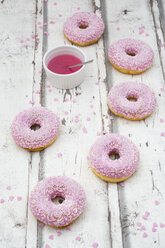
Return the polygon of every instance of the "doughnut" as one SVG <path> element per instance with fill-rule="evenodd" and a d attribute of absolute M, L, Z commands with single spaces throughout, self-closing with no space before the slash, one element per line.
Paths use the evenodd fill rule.
<path fill-rule="evenodd" d="M 64 176 L 57 176 L 55 177 L 51 177 L 44 179 L 38 183 L 34 189 L 31 193 L 30 198 L 30 209 L 33 214 L 37 219 L 45 224 L 55 227 L 65 227 L 69 225 L 75 221 L 82 212 L 85 206 L 86 200 L 85 193 L 81 185 L 80 185 L 74 180 Z M 55 202 L 56 198 L 58 200 Z"/>
<path fill-rule="evenodd" d="M 124 82 L 112 87 L 108 95 L 108 105 L 110 109 L 115 115 L 131 120 L 140 120 L 145 118 L 151 115 L 156 105 L 156 99 L 154 94 L 148 86 L 142 83 L 130 82 Z"/>
<path fill-rule="evenodd" d="M 89 153 L 88 158 L 89 163 L 92 170 L 98 177 L 105 181 L 110 182 L 120 182 L 125 180 L 129 178 L 135 171 L 136 170 L 139 163 L 139 152 L 135 145 L 127 138 L 123 136 L 116 134 L 108 134 L 97 139 L 95 143 L 91 146 Z M 118 158 L 114 160 L 110 158 L 112 157 L 111 156 L 114 156 Z"/>
<path fill-rule="evenodd" d="M 64 25 L 63 31 L 66 38 L 73 43 L 80 46 L 86 46 L 95 43 L 99 40 L 102 35 L 104 31 L 104 24 L 101 18 L 99 18 L 96 14 L 88 12 L 78 12 L 80 13 L 75 13 L 74 15 L 67 19 Z"/>
<path fill-rule="evenodd" d="M 134 39 L 121 39 L 111 45 L 108 52 L 109 61 L 113 66 L 115 68 L 119 71 L 123 73 L 130 74 L 139 74 L 147 70 L 147 69 L 151 67 L 153 61 L 154 55 L 153 51 L 149 45 L 144 42 L 140 40 Z"/>
<path fill-rule="evenodd" d="M 55 140 L 59 131 L 60 122 L 58 117 L 51 111 L 44 107 L 32 107 L 32 108 L 25 110 L 17 115 L 14 120 L 11 127 L 12 135 L 16 143 L 20 146 L 30 151 L 39 151 L 47 147 L 52 144 Z M 37 131 L 35 129 L 38 127 Z"/>

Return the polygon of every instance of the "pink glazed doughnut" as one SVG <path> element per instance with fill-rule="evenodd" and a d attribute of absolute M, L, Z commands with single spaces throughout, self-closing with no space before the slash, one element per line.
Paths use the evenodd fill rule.
<path fill-rule="evenodd" d="M 151 115 L 156 105 L 156 99 L 154 94 L 148 86 L 142 83 L 130 82 L 124 82 L 112 87 L 108 95 L 108 105 L 110 109 L 115 115 L 131 120 L 140 120 L 145 118 Z"/>
<path fill-rule="evenodd" d="M 52 144 L 55 140 L 59 131 L 60 122 L 58 117 L 51 111 L 44 107 L 34 107 L 23 111 L 19 113 L 14 120 L 11 127 L 12 135 L 14 139 L 17 144 L 25 149 L 32 151 L 39 151 L 43 149 Z M 40 129 L 36 130 L 35 129 L 36 125 Z"/>
<path fill-rule="evenodd" d="M 139 152 L 136 146 L 130 140 L 123 136 L 116 134 L 108 134 L 97 139 L 95 143 L 92 146 L 89 153 L 88 160 L 92 170 L 97 176 L 103 180 L 110 182 L 120 182 L 125 180 L 131 176 L 135 171 L 136 170 L 139 163 Z M 109 157 L 113 155 L 119 156 L 118 157 L 118 159 L 113 160 Z"/>
<path fill-rule="evenodd" d="M 85 192 L 81 186 L 77 182 L 72 179 L 68 178 L 64 176 L 59 176 L 55 177 L 50 177 L 43 180 L 39 182 L 31 193 L 30 198 L 30 208 L 33 214 L 37 219 L 45 224 L 55 227 L 64 227 L 70 225 L 82 212 L 85 206 L 86 200 Z M 56 198 L 58 201 L 54 202 Z"/>
<path fill-rule="evenodd" d="M 79 13 L 75 13 L 72 17 L 68 18 L 66 22 L 64 23 L 64 27 L 63 29 L 65 37 L 71 42 L 80 46 L 86 46 L 94 43 L 98 41 L 103 33 L 104 31 L 104 24 L 101 18 L 99 18 L 96 14 L 88 12 L 81 12 Z"/>
<path fill-rule="evenodd" d="M 149 45 L 144 42 L 140 40 L 132 39 L 121 39 L 110 46 L 108 53 L 109 60 L 112 65 L 119 71 L 128 74 L 139 74 L 151 67 L 153 61 L 154 55 L 153 51 Z"/>

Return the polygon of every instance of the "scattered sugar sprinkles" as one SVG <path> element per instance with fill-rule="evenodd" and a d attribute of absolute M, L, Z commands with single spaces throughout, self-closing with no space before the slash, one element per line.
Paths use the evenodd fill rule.
<path fill-rule="evenodd" d="M 54 236 L 53 235 L 49 235 L 49 237 L 47 237 L 51 240 L 54 240 Z"/>
<path fill-rule="evenodd" d="M 148 235 L 145 231 L 143 234 L 143 238 L 147 238 L 148 236 Z"/>
<path fill-rule="evenodd" d="M 99 246 L 97 242 L 94 242 L 92 245 L 93 248 L 97 248 Z"/>
<path fill-rule="evenodd" d="M 80 235 L 79 237 L 78 235 L 75 239 L 78 241 L 82 240 L 81 239 Z"/>

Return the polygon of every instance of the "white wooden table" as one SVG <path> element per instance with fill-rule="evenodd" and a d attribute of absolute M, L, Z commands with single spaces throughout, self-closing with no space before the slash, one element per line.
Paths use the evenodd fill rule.
<path fill-rule="evenodd" d="M 165 137 L 160 135 L 165 131 L 165 122 L 160 122 L 160 118 L 165 120 L 165 70 L 164 24 L 165 6 L 163 0 L 117 0 L 92 0 L 50 0 L 46 1 L 38 0 L 0 0 L 0 7 L 0 112 L 0 217 L 0 248 L 87 248 L 93 247 L 93 243 L 98 243 L 98 248 L 135 248 L 139 247 L 148 248 L 165 248 L 165 229 L 162 224 L 165 223 Z M 105 23 L 105 32 L 103 38 L 96 44 L 81 49 L 87 54 L 89 59 L 94 59 L 93 63 L 88 65 L 87 75 L 83 84 L 74 90 L 59 90 L 49 83 L 42 69 L 42 56 L 49 48 L 64 44 L 70 44 L 65 38 L 62 31 L 66 18 L 79 11 L 90 11 L 102 16 Z M 87 197 L 87 204 L 84 212 L 68 230 L 67 228 L 58 230 L 51 227 L 41 225 L 32 215 L 29 208 L 29 194 L 38 181 L 47 176 L 66 175 L 78 181 L 84 187 Z M 104 134 L 108 132 L 118 133 L 130 138 L 139 147 L 141 159 L 138 171 L 124 184 L 114 184 L 103 182 L 92 173 L 87 162 L 87 155 L 90 147 L 99 134 Z M 13 119 L 19 112 L 27 108 L 41 105 L 47 107 L 57 113 L 61 120 L 61 132 L 56 142 L 51 146 L 40 152 L 29 152 L 18 147 L 12 139 L 10 127 Z M 113 116 L 115 120 L 110 120 L 110 112 L 107 106 L 107 95 L 110 88 L 119 82 L 132 81 L 143 82 L 151 87 L 155 93 L 157 100 L 157 107 L 153 114 L 145 120 L 134 122 Z M 146 42 L 153 48 L 155 56 L 152 68 L 138 76 L 125 75 L 115 70 L 108 61 L 107 53 L 109 45 L 113 42 L 125 37 L 137 38 Z M 151 212 L 146 221 L 143 218 L 146 211 Z M 139 27 L 145 26 L 143 33 L 139 34 Z M 138 222 L 142 223 L 144 230 L 137 226 Z M 77 235 L 82 239 L 80 241 L 76 240 Z M 156 229 L 152 230 L 154 221 Z M 78 114 L 79 122 L 75 121 Z M 145 231 L 148 237 L 143 237 Z"/>

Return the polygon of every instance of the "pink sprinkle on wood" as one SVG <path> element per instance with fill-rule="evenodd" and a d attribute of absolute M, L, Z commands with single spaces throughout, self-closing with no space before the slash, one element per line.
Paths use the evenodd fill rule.
<path fill-rule="evenodd" d="M 62 157 L 62 153 L 60 152 L 56 155 L 58 155 L 58 157 Z"/>
<path fill-rule="evenodd" d="M 48 85 L 45 87 L 49 88 L 52 86 Z"/>
<path fill-rule="evenodd" d="M 66 98 L 65 97 L 64 102 L 68 102 L 69 100 L 70 99 Z"/>
<path fill-rule="evenodd" d="M 46 21 L 43 25 L 46 26 L 48 25 Z"/>
<path fill-rule="evenodd" d="M 40 94 L 40 91 L 36 91 L 35 94 Z"/>
<path fill-rule="evenodd" d="M 6 188 L 7 190 L 11 190 L 11 186 L 7 186 Z"/>
<path fill-rule="evenodd" d="M 22 40 L 20 40 L 20 43 L 24 43 L 24 41 Z"/>
<path fill-rule="evenodd" d="M 154 227 L 152 227 L 152 232 L 156 232 L 158 230 Z"/>
<path fill-rule="evenodd" d="M 75 103 L 77 102 L 76 99 L 73 99 L 72 102 Z"/>
<path fill-rule="evenodd" d="M 53 91 L 50 89 L 47 91 L 50 93 Z"/>
<path fill-rule="evenodd" d="M 57 102 L 59 100 L 56 98 L 54 98 L 54 101 Z"/>
<path fill-rule="evenodd" d="M 149 34 L 147 33 L 144 35 L 149 36 Z"/>
<path fill-rule="evenodd" d="M 30 104 L 32 104 L 33 106 L 34 102 L 35 101 L 30 100 L 29 103 Z"/>
<path fill-rule="evenodd" d="M 161 132 L 161 134 L 160 135 L 164 137 L 165 136 L 165 132 Z M 158 205 L 157 203 L 156 205 Z"/>
<path fill-rule="evenodd" d="M 54 236 L 53 235 L 49 235 L 49 237 L 47 237 L 51 240 L 54 240 Z"/>
<path fill-rule="evenodd" d="M 71 231 L 71 227 L 69 225 L 66 229 L 69 231 Z"/>
<path fill-rule="evenodd" d="M 94 83 L 98 86 L 99 84 L 99 82 Z"/>
<path fill-rule="evenodd" d="M 157 223 L 155 221 L 153 224 L 153 227 L 158 227 Z"/>
<path fill-rule="evenodd" d="M 113 120 L 115 119 L 111 116 L 109 116 L 110 121 L 111 120 Z"/>
<path fill-rule="evenodd" d="M 26 38 L 26 41 L 30 41 L 30 38 Z"/>
<path fill-rule="evenodd" d="M 143 238 L 149 237 L 148 236 L 148 234 L 144 232 L 143 234 Z"/>
<path fill-rule="evenodd" d="M 92 244 L 93 248 L 97 248 L 98 246 L 98 242 L 97 244 L 96 242 Z"/>
<path fill-rule="evenodd" d="M 164 119 L 161 118 L 160 121 L 162 124 L 164 121 Z"/>
<path fill-rule="evenodd" d="M 37 24 L 40 25 L 41 25 L 41 24 L 40 20 Z"/>
<path fill-rule="evenodd" d="M 47 0 L 43 0 L 47 3 L 49 1 Z"/>
<path fill-rule="evenodd" d="M 117 27 L 116 30 L 119 31 L 120 31 L 120 27 Z"/>
<path fill-rule="evenodd" d="M 67 115 L 70 113 L 67 111 L 65 111 L 64 114 Z"/>
<path fill-rule="evenodd" d="M 35 35 L 33 33 L 31 37 L 33 38 L 31 39 L 35 39 Z"/>
<path fill-rule="evenodd" d="M 60 14 L 57 16 L 62 17 L 62 15 Z"/>
<path fill-rule="evenodd" d="M 86 120 L 89 121 L 92 119 L 89 117 L 88 116 Z"/>
<path fill-rule="evenodd" d="M 145 215 L 144 215 L 141 217 L 145 220 L 147 220 L 147 216 Z"/>
<path fill-rule="evenodd" d="M 136 223 L 139 228 L 142 224 L 141 222 L 140 222 L 138 222 Z"/>
<path fill-rule="evenodd" d="M 78 7 L 77 10 L 80 10 L 80 7 Z"/>
<path fill-rule="evenodd" d="M 87 130 L 84 126 L 82 129 L 82 130 L 84 134 L 87 134 Z"/>
<path fill-rule="evenodd" d="M 28 48 L 28 45 L 26 44 L 22 47 L 27 48 Z"/>
<path fill-rule="evenodd" d="M 121 182 L 120 184 L 123 188 L 125 186 L 125 182 Z"/>
<path fill-rule="evenodd" d="M 97 132 L 97 136 L 100 136 L 102 134 L 99 132 Z"/>
<path fill-rule="evenodd" d="M 141 228 L 141 230 L 146 230 L 146 227 L 142 225 Z"/>
<path fill-rule="evenodd" d="M 92 104 L 91 103 L 90 108 L 94 108 L 94 105 Z"/>
<path fill-rule="evenodd" d="M 22 199 L 21 195 L 20 197 L 19 195 L 17 198 L 18 201 L 21 201 Z"/>
<path fill-rule="evenodd" d="M 62 232 L 57 232 L 57 236 L 61 236 L 62 234 Z"/>
<path fill-rule="evenodd" d="M 2 204 L 6 201 L 4 199 L 0 199 L 0 203 Z"/>
<path fill-rule="evenodd" d="M 146 211 L 145 214 L 147 216 L 151 215 L 150 214 L 150 212 Z"/>
<path fill-rule="evenodd" d="M 81 239 L 80 235 L 79 237 L 78 235 L 75 239 L 78 241 L 82 240 Z"/>
<path fill-rule="evenodd" d="M 164 92 L 164 88 L 160 88 L 161 91 Z"/>
<path fill-rule="evenodd" d="M 159 205 L 161 203 L 157 200 L 155 200 L 155 205 Z"/>
<path fill-rule="evenodd" d="M 41 29 L 44 27 L 42 26 L 38 27 Z"/>
<path fill-rule="evenodd" d="M 160 227 L 163 228 L 165 227 L 165 224 L 164 223 L 160 223 Z"/>
<path fill-rule="evenodd" d="M 57 4 L 55 1 L 53 5 L 56 6 Z"/>
<path fill-rule="evenodd" d="M 14 196 L 9 196 L 9 200 L 12 201 L 14 200 Z"/>
<path fill-rule="evenodd" d="M 46 243 L 45 248 L 52 248 L 47 244 Z"/>
<path fill-rule="evenodd" d="M 55 22 L 54 21 L 50 21 L 50 24 L 55 24 Z"/>
<path fill-rule="evenodd" d="M 29 104 L 32 104 L 32 106 L 35 102 L 31 100 L 30 99 Z"/>
<path fill-rule="evenodd" d="M 78 123 L 79 121 L 79 119 L 77 118 L 75 118 L 75 122 Z"/>

